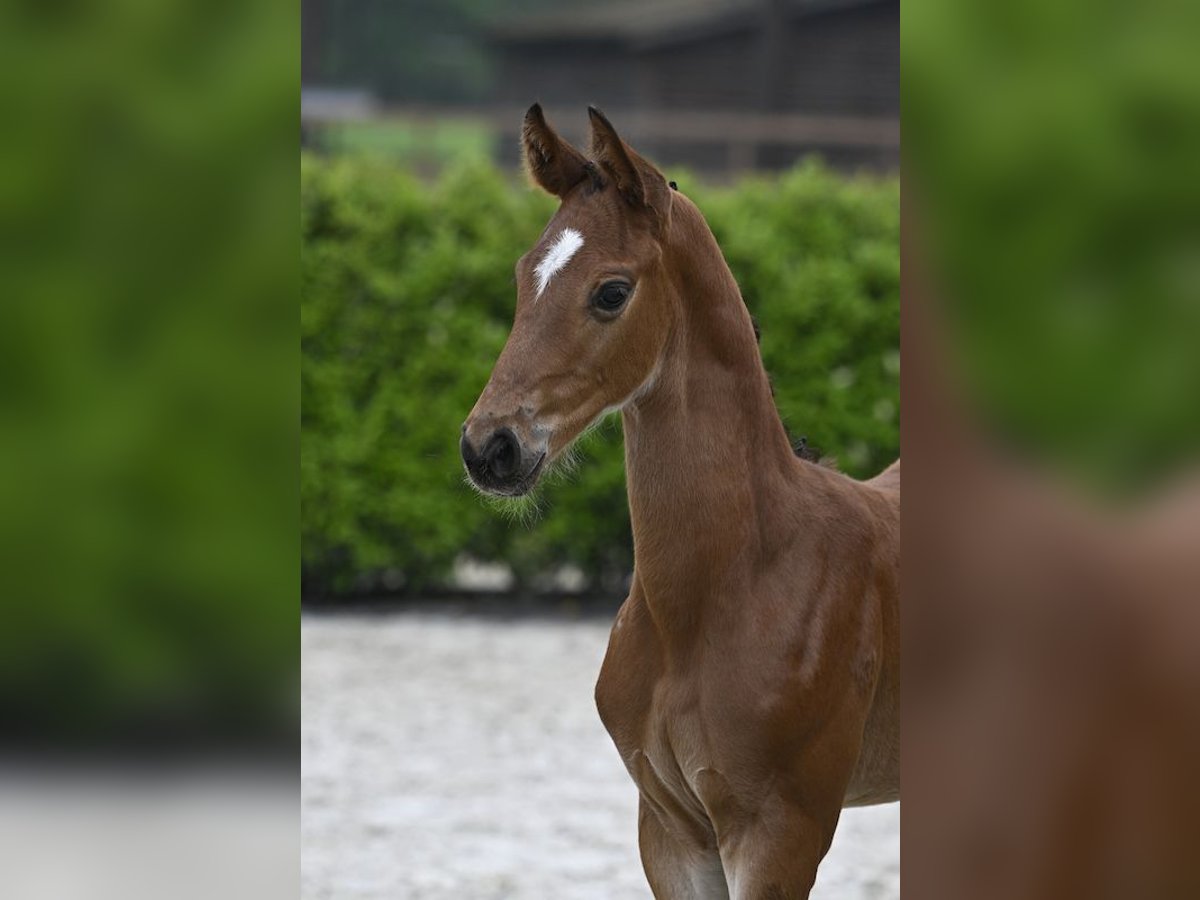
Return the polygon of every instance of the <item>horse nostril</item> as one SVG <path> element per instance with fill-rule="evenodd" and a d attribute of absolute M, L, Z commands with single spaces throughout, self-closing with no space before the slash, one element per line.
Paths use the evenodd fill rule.
<path fill-rule="evenodd" d="M 476 463 L 479 459 L 479 455 L 472 446 L 465 433 L 460 437 L 460 450 L 465 466 L 470 467 Z"/>
<path fill-rule="evenodd" d="M 494 434 L 484 449 L 483 455 L 492 474 L 498 479 L 506 479 L 513 475 L 517 469 L 520 456 L 520 448 L 515 436 L 508 428 L 502 428 Z"/>

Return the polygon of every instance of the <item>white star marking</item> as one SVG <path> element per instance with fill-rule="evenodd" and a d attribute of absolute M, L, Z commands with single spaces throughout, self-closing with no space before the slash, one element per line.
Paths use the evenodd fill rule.
<path fill-rule="evenodd" d="M 583 237 L 577 230 L 565 227 L 548 249 L 542 260 L 537 266 L 535 270 L 537 277 L 537 287 L 535 302 L 542 294 L 554 275 L 561 271 L 574 255 L 584 245 Z"/>

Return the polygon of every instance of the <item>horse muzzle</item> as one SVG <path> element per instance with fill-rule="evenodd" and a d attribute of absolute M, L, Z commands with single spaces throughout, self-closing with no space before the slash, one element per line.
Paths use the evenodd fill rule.
<path fill-rule="evenodd" d="M 528 492 L 537 483 L 547 456 L 546 446 L 537 447 L 523 441 L 507 426 L 496 428 L 475 439 L 479 442 L 472 441 L 473 426 L 469 422 L 463 426 L 460 449 L 467 473 L 473 483 L 482 491 L 503 496 L 519 496 Z"/>

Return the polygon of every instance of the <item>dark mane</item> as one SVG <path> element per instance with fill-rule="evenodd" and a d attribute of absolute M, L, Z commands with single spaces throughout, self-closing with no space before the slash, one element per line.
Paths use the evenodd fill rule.
<path fill-rule="evenodd" d="M 808 446 L 807 436 L 802 436 L 797 440 L 792 441 L 793 450 L 796 456 L 807 461 L 820 464 L 825 464 L 821 453 L 818 448 Z"/>
<path fill-rule="evenodd" d="M 590 181 L 589 190 L 592 194 L 603 190 L 606 185 L 604 178 L 595 162 L 589 160 L 584 165 L 584 171 L 586 178 Z"/>

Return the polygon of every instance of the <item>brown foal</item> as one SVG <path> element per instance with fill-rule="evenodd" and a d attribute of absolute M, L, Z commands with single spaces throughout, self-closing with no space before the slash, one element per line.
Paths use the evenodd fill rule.
<path fill-rule="evenodd" d="M 512 333 L 463 430 L 461 449 L 470 478 L 484 491 L 523 494 L 587 426 L 610 409 L 622 411 L 635 560 L 632 588 L 615 622 L 595 693 L 600 715 L 640 792 L 639 839 L 645 873 L 657 898 L 806 898 L 844 807 L 899 799 L 899 659 L 900 463 L 864 483 L 795 456 L 775 407 L 747 309 L 719 248 L 697 207 L 620 139 L 602 114 L 591 108 L 592 144 L 590 159 L 556 135 L 535 104 L 524 119 L 523 144 L 531 177 L 562 202 L 539 241 L 517 264 L 518 300 Z"/>

